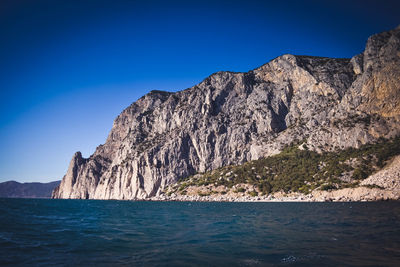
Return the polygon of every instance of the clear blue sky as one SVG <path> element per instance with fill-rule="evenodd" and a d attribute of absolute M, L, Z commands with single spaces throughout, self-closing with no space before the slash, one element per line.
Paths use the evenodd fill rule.
<path fill-rule="evenodd" d="M 86 158 L 93 153 L 97 145 L 104 143 L 114 118 L 128 105 L 153 89 L 175 91 L 191 87 L 212 73 L 222 70 L 245 71 L 255 68 L 284 53 L 334 57 L 350 57 L 362 51 L 367 38 L 372 34 L 393 28 L 400 24 L 399 1 L 231 1 L 164 1 L 40 0 L 31 1 L 0 0 L 0 182 L 8 180 L 44 182 L 61 179 L 65 173 L 73 153 L 80 150 Z"/>

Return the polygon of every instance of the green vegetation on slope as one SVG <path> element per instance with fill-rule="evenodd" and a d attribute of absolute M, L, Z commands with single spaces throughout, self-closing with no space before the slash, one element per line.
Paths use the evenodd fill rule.
<path fill-rule="evenodd" d="M 188 186 L 192 186 L 213 185 L 217 186 L 221 185 L 231 188 L 235 185 L 244 183 L 254 185 L 258 188 L 261 193 L 266 194 L 279 191 L 308 193 L 317 188 L 324 190 L 355 186 L 363 179 L 384 166 L 385 162 L 394 156 L 400 154 L 400 138 L 390 140 L 382 139 L 377 143 L 364 145 L 358 149 L 351 148 L 344 150 L 333 152 L 317 153 L 306 149 L 300 150 L 298 144 L 294 144 L 286 148 L 279 154 L 269 157 L 249 162 L 236 166 L 227 166 L 212 171 L 182 179 L 173 189 L 175 191 L 184 192 Z"/>

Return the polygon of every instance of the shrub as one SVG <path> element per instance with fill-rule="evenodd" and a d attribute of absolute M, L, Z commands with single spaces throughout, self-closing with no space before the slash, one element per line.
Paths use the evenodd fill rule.
<path fill-rule="evenodd" d="M 321 186 L 321 190 L 328 191 L 326 190 L 331 190 L 336 189 L 338 188 L 334 185 L 330 183 L 328 184 L 326 184 Z"/>
<path fill-rule="evenodd" d="M 250 191 L 252 192 L 249 192 L 249 195 L 253 197 L 254 197 L 258 196 L 258 192 L 254 191 Z"/>
<path fill-rule="evenodd" d="M 368 177 L 368 173 L 367 173 L 363 170 L 360 168 L 356 168 L 358 169 L 355 169 L 352 175 L 352 179 L 359 180 L 360 180 L 364 179 Z"/>
<path fill-rule="evenodd" d="M 236 191 L 240 193 L 242 193 L 246 191 L 246 189 L 245 188 L 239 187 L 239 189 L 238 187 Z"/>

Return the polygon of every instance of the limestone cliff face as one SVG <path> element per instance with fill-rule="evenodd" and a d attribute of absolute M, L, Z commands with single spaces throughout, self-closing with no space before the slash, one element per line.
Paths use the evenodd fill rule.
<path fill-rule="evenodd" d="M 104 145 L 100 145 L 92 156 L 85 160 L 77 151 L 60 185 L 53 193 L 53 198 L 118 199 L 142 199 L 159 194 L 163 188 L 183 177 L 228 165 L 241 163 L 277 153 L 286 145 L 298 140 L 307 140 L 308 146 L 317 151 L 333 150 L 348 147 L 357 147 L 365 143 L 374 142 L 377 138 L 395 136 L 400 132 L 400 74 L 400 28 L 391 31 L 378 34 L 369 38 L 364 52 L 350 59 L 339 59 L 305 56 L 283 55 L 248 73 L 217 72 L 191 88 L 175 93 L 153 91 L 141 98 L 126 109 L 115 119 L 113 127 Z"/>

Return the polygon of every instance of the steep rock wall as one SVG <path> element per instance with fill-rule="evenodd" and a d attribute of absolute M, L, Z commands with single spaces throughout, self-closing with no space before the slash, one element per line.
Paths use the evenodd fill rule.
<path fill-rule="evenodd" d="M 53 191 L 53 198 L 116 199 L 143 199 L 159 194 L 163 188 L 183 177 L 228 165 L 241 163 L 277 153 L 286 145 L 298 140 L 307 140 L 308 146 L 317 151 L 333 150 L 373 142 L 378 138 L 394 136 L 399 133 L 399 104 L 400 28 L 379 34 L 369 37 L 365 52 L 350 59 L 339 59 L 305 56 L 283 55 L 256 69 L 245 73 L 219 72 L 212 75 L 196 86 L 176 93 L 153 91 L 141 98 L 126 109 L 115 119 L 113 127 L 104 145 L 100 145 L 92 156 L 85 160 L 78 151 L 74 156 L 60 186 Z"/>

